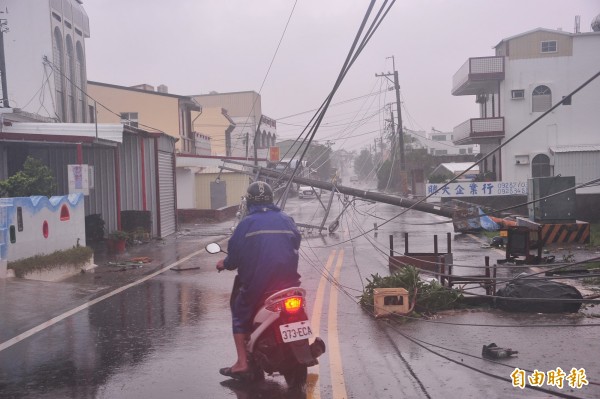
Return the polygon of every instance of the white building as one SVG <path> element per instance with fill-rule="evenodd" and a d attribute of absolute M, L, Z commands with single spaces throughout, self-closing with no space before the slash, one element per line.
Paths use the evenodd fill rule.
<path fill-rule="evenodd" d="M 89 38 L 90 34 L 88 17 L 83 8 L 81 0 L 2 0 L 0 3 L 1 17 L 9 30 L 4 33 L 4 45 L 6 64 L 7 93 L 2 94 L 9 101 L 7 106 L 61 122 L 89 122 L 90 116 L 87 99 L 85 95 L 87 79 L 85 57 L 85 38 Z"/>
<path fill-rule="evenodd" d="M 487 153 L 508 140 L 600 71 L 600 31 L 581 33 L 569 33 L 558 30 L 539 28 L 501 40 L 495 47 L 495 56 L 469 58 L 454 75 L 452 95 L 474 95 L 479 106 L 479 116 L 465 121 L 454 128 L 454 144 L 481 144 L 481 153 Z M 564 176 L 575 176 L 578 184 L 600 177 L 600 78 L 594 80 L 488 159 L 482 166 L 482 172 L 494 172 L 497 180 L 510 181 L 525 181 L 531 177 Z M 576 190 L 578 194 L 600 194 L 600 186 Z"/>
<path fill-rule="evenodd" d="M 405 128 L 405 133 L 419 141 L 417 142 L 405 144 L 406 147 L 410 146 L 413 148 L 423 148 L 427 149 L 427 153 L 434 156 L 451 155 L 462 155 L 479 154 L 479 146 L 475 144 L 463 145 L 456 145 L 453 141 L 453 132 L 442 132 L 432 128 L 432 132 L 418 131 L 413 131 Z"/>

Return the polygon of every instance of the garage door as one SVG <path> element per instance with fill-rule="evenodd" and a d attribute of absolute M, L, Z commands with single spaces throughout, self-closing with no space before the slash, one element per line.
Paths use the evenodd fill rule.
<path fill-rule="evenodd" d="M 160 229 L 159 233 L 160 237 L 165 237 L 176 232 L 176 197 L 174 181 L 174 172 L 173 168 L 174 162 L 174 154 L 158 151 L 158 158 L 159 196 L 160 218 Z"/>

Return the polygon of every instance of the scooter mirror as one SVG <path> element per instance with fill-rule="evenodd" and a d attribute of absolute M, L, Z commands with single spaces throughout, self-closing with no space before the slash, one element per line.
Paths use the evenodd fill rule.
<path fill-rule="evenodd" d="M 206 248 L 206 251 L 212 254 L 214 254 L 218 253 L 222 251 L 220 245 L 216 243 L 211 243 L 207 245 L 206 244 L 205 250 Z"/>

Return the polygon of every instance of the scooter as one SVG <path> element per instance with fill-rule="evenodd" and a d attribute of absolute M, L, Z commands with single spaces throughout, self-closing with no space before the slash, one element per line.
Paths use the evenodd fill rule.
<path fill-rule="evenodd" d="M 297 387 L 306 383 L 307 377 L 307 368 L 318 364 L 317 358 L 325 352 L 325 344 L 321 338 L 316 337 L 311 345 L 308 340 L 313 337 L 310 321 L 305 311 L 306 291 L 299 287 L 292 287 L 277 292 L 268 297 L 256 312 L 253 321 L 253 330 L 246 345 L 251 369 L 246 378 L 250 382 L 264 380 L 264 373 L 271 375 L 277 372 L 284 376 L 285 380 L 289 387 Z M 212 243 L 206 246 L 207 252 L 213 254 L 224 252 L 218 244 Z"/>

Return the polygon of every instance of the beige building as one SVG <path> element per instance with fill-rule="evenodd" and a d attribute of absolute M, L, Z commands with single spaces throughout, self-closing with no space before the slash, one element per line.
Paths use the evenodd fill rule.
<path fill-rule="evenodd" d="M 261 95 L 253 91 L 243 91 L 239 92 L 222 93 L 212 92 L 208 94 L 190 96 L 204 109 L 215 107 L 225 109 L 227 115 L 235 125 L 232 131 L 228 134 L 229 138 L 225 143 L 226 149 L 225 153 L 229 156 L 247 158 L 266 158 L 269 147 L 275 145 L 276 139 L 276 121 L 262 114 Z M 213 141 L 213 145 L 218 145 L 216 137 Z M 202 130 L 204 126 L 195 125 L 198 129 Z"/>
<path fill-rule="evenodd" d="M 177 139 L 176 148 L 177 153 L 196 154 L 196 136 L 192 127 L 192 112 L 201 112 L 201 107 L 189 97 L 169 94 L 165 86 L 159 86 L 159 91 L 154 91 L 153 87 L 147 84 L 131 87 L 120 86 L 98 82 L 88 81 L 87 87 L 88 93 L 96 102 L 96 118 L 99 123 L 121 123 L 146 130 L 163 132 Z"/>
<path fill-rule="evenodd" d="M 192 113 L 192 123 L 194 132 L 210 137 L 211 147 L 210 155 L 219 156 L 231 156 L 231 143 L 232 139 L 231 134 L 237 124 L 229 117 L 226 109 L 219 107 L 203 107 L 201 111 Z"/>

